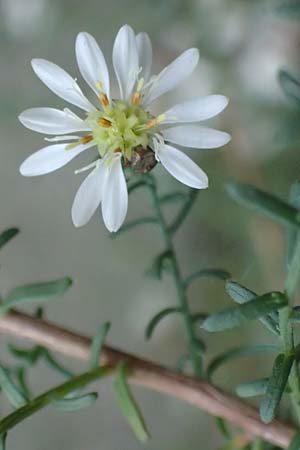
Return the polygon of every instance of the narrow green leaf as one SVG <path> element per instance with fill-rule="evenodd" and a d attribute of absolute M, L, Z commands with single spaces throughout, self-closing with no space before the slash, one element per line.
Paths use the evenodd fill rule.
<path fill-rule="evenodd" d="M 110 322 L 106 322 L 100 326 L 97 331 L 92 341 L 90 353 L 90 368 L 92 369 L 97 367 L 101 364 L 99 362 L 103 345 L 105 341 L 107 335 L 111 326 Z"/>
<path fill-rule="evenodd" d="M 127 365 L 123 363 L 119 365 L 116 381 L 114 385 L 119 405 L 124 415 L 136 436 L 141 442 L 146 442 L 149 438 L 149 434 L 146 427 L 144 420 L 140 411 L 133 397 L 126 379 L 127 375 Z"/>
<path fill-rule="evenodd" d="M 288 448 L 286 449 L 289 450 L 300 450 L 300 432 L 298 431 L 297 431 L 294 436 L 290 443 Z"/>
<path fill-rule="evenodd" d="M 152 337 L 153 333 L 157 326 L 160 321 L 167 316 L 174 313 L 181 313 L 181 308 L 177 307 L 170 307 L 162 310 L 153 317 L 150 321 L 146 327 L 145 334 L 145 338 L 148 340 Z"/>
<path fill-rule="evenodd" d="M 207 331 L 214 332 L 234 328 L 240 326 L 244 323 L 251 320 L 258 319 L 272 312 L 277 311 L 287 305 L 287 300 L 284 294 L 279 292 L 271 292 L 255 298 L 255 299 L 235 307 L 231 307 L 212 315 L 205 320 L 201 327 Z"/>
<path fill-rule="evenodd" d="M 255 380 L 239 384 L 236 388 L 236 392 L 239 397 L 245 398 L 257 396 L 265 395 L 267 386 L 269 379 L 270 378 L 264 378 L 256 380 Z"/>
<path fill-rule="evenodd" d="M 69 277 L 64 278 L 48 282 L 44 282 L 33 284 L 26 285 L 13 289 L 6 297 L 3 304 L 1 304 L 0 309 L 1 314 L 5 313 L 15 305 L 30 301 L 45 301 L 55 297 L 61 295 L 67 291 L 72 284 L 72 281 Z"/>
<path fill-rule="evenodd" d="M 0 367 L 0 385 L 3 391 L 6 395 L 9 401 L 12 405 L 13 407 L 18 408 L 26 404 L 27 400 L 25 396 L 16 386 L 12 381 L 9 376 L 6 370 L 1 366 Z"/>
<path fill-rule="evenodd" d="M 18 234 L 20 230 L 17 228 L 9 228 L 1 233 L 0 236 L 0 248 L 1 248 Z"/>
<path fill-rule="evenodd" d="M 4 450 L 6 449 L 6 445 L 7 433 L 2 433 L 0 436 L 0 450 Z"/>
<path fill-rule="evenodd" d="M 10 343 L 9 342 L 7 347 L 10 353 L 15 357 L 24 361 L 29 365 L 31 365 L 35 364 L 42 354 L 43 350 L 44 349 L 40 346 L 35 346 L 31 349 L 24 349 L 17 347 L 14 345 Z"/>
<path fill-rule="evenodd" d="M 90 393 L 80 396 L 76 397 L 64 398 L 53 398 L 51 404 L 55 407 L 61 411 L 68 412 L 72 412 L 84 408 L 91 406 L 95 403 L 98 397 L 98 393 L 92 392 L 94 393 Z"/>
<path fill-rule="evenodd" d="M 65 377 L 70 378 L 76 376 L 70 370 L 65 367 L 55 359 L 49 351 L 45 349 L 42 350 L 44 350 L 42 356 L 43 356 L 45 361 L 48 365 L 50 367 L 57 372 Z"/>
<path fill-rule="evenodd" d="M 267 384 L 266 393 L 262 400 L 260 407 L 260 414 L 261 418 L 264 423 L 270 423 L 273 419 L 275 415 L 287 383 L 294 358 L 293 356 L 286 356 L 283 354 L 279 354 L 276 358 L 273 366 L 272 373 Z"/>
<path fill-rule="evenodd" d="M 212 359 L 208 366 L 207 371 L 207 375 L 210 379 L 216 371 L 218 369 L 225 364 L 232 361 L 240 358 L 256 356 L 260 354 L 264 354 L 277 353 L 278 351 L 278 346 L 268 345 L 246 345 L 244 346 L 236 347 L 228 350 L 219 355 Z"/>
<path fill-rule="evenodd" d="M 287 97 L 288 98 L 293 101 L 294 104 L 299 107 L 300 105 L 300 81 L 295 77 L 284 70 L 280 70 L 278 74 L 278 80 L 281 87 L 283 91 Z"/>
<path fill-rule="evenodd" d="M 163 273 L 164 270 L 168 270 L 168 268 L 167 264 L 169 261 L 171 256 L 171 252 L 170 250 L 166 250 L 160 254 L 156 257 L 155 258 L 150 269 L 148 270 L 147 274 L 159 280 L 161 280 Z"/>
<path fill-rule="evenodd" d="M 188 276 L 185 281 L 185 285 L 188 286 L 193 282 L 198 279 L 205 278 L 214 278 L 222 280 L 226 280 L 226 279 L 230 278 L 230 276 L 229 272 L 223 270 L 217 269 L 204 269 L 197 271 Z"/>
<path fill-rule="evenodd" d="M 179 210 L 175 218 L 169 227 L 169 233 L 174 234 L 175 234 L 185 220 L 189 213 L 197 197 L 198 193 L 199 192 L 195 189 L 190 189 L 188 194 L 187 199 Z"/>
<path fill-rule="evenodd" d="M 31 395 L 30 389 L 26 381 L 26 369 L 23 367 L 18 367 L 16 370 L 16 378 L 20 388 L 21 392 L 25 394 L 26 399 L 30 399 Z"/>
<path fill-rule="evenodd" d="M 228 280 L 225 286 L 225 289 L 229 296 L 237 303 L 241 304 L 246 303 L 258 297 L 254 292 L 232 280 Z M 262 323 L 272 332 L 277 335 L 281 334 L 280 333 L 279 328 L 279 322 L 276 311 L 275 313 L 271 313 L 259 319 L 261 323 Z"/>
<path fill-rule="evenodd" d="M 221 434 L 228 440 L 232 438 L 232 433 L 228 425 L 225 420 L 221 417 L 217 417 L 215 418 L 216 424 Z"/>
<path fill-rule="evenodd" d="M 248 207 L 266 215 L 272 219 L 282 224 L 299 228 L 300 226 L 300 212 L 295 208 L 272 194 L 265 192 L 251 185 L 238 183 L 231 183 L 227 186 L 227 190 L 231 197 L 240 203 Z"/>

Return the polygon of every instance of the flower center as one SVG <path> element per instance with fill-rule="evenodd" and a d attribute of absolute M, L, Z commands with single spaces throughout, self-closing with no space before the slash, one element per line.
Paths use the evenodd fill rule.
<path fill-rule="evenodd" d="M 87 117 L 86 121 L 91 129 L 92 133 L 93 139 L 97 145 L 100 156 L 111 155 L 116 152 L 120 152 L 126 160 L 131 161 L 136 148 L 146 148 L 149 144 L 151 137 L 155 132 L 155 125 L 153 128 L 152 121 L 154 120 L 150 114 L 138 104 L 130 104 L 121 100 L 115 100 L 106 105 L 103 109 L 90 112 Z"/>

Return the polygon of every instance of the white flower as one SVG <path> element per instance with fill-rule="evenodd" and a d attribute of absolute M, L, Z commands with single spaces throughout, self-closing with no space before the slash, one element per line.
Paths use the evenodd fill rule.
<path fill-rule="evenodd" d="M 194 123 L 206 120 L 220 113 L 228 104 L 227 98 L 221 95 L 198 97 L 174 106 L 165 112 L 155 117 L 148 110 L 149 105 L 161 95 L 174 88 L 193 72 L 198 62 L 199 56 L 198 50 L 194 48 L 188 49 L 157 75 L 151 77 L 152 49 L 150 39 L 146 33 L 135 34 L 131 27 L 125 25 L 118 31 L 113 48 L 113 64 L 120 90 L 119 98 L 111 97 L 109 72 L 103 55 L 96 41 L 90 34 L 83 32 L 78 35 L 76 41 L 76 57 L 81 75 L 97 96 L 96 107 L 86 98 L 75 80 L 61 68 L 51 62 L 41 59 L 32 59 L 32 67 L 37 76 L 59 97 L 85 111 L 85 117 L 81 118 L 68 109 L 60 110 L 52 108 L 35 108 L 24 111 L 19 117 L 22 124 L 28 128 L 54 137 L 45 139 L 54 143 L 43 148 L 26 159 L 19 168 L 23 176 L 35 176 L 49 173 L 65 165 L 80 153 L 96 145 L 99 155 L 98 160 L 77 172 L 93 168 L 91 172 L 81 185 L 75 197 L 72 209 L 72 218 L 75 226 L 81 226 L 87 223 L 101 203 L 103 219 L 108 230 L 114 232 L 120 228 L 125 218 L 128 204 L 128 196 L 126 182 L 122 168 L 124 164 L 131 165 L 136 157 L 144 149 L 148 149 L 170 174 L 183 183 L 193 188 L 202 189 L 208 186 L 207 176 L 190 158 L 170 144 L 175 144 L 196 148 L 214 148 L 222 146 L 230 140 L 230 136 L 226 133 L 201 126 Z"/>

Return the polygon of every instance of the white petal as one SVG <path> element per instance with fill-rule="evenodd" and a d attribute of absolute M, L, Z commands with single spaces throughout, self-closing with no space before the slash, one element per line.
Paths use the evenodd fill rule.
<path fill-rule="evenodd" d="M 100 204 L 102 196 L 102 188 L 104 177 L 104 171 L 107 170 L 104 166 L 102 162 L 100 162 L 97 167 L 93 170 L 83 182 L 79 188 L 74 199 L 72 210 L 72 218 L 73 222 L 76 227 L 80 227 L 84 225 L 89 222 L 89 221 Z"/>
<path fill-rule="evenodd" d="M 73 114 L 72 115 L 67 112 L 52 108 L 34 108 L 26 110 L 19 115 L 20 122 L 26 127 L 37 132 L 45 134 L 62 134 L 80 131 L 88 131 L 90 130 L 86 123 L 81 119 Z"/>
<path fill-rule="evenodd" d="M 184 122 L 194 122 L 206 120 L 211 118 L 217 115 L 225 109 L 228 104 L 228 100 L 225 96 L 219 95 L 211 95 L 209 96 L 196 98 L 192 100 L 181 103 L 174 106 L 164 113 L 166 119 L 161 123 Z"/>
<path fill-rule="evenodd" d="M 21 164 L 20 169 L 20 173 L 25 176 L 36 176 L 46 174 L 54 171 L 65 165 L 74 158 L 82 152 L 88 148 L 94 145 L 93 143 L 83 145 L 79 145 L 71 149 L 66 149 L 67 144 L 59 144 L 48 146 L 36 152 L 30 156 Z"/>
<path fill-rule="evenodd" d="M 128 195 L 125 177 L 123 171 L 120 158 L 117 158 L 109 169 L 105 180 L 103 188 L 102 211 L 103 219 L 108 231 L 115 232 L 120 228 L 124 221 L 126 216 L 128 205 Z"/>
<path fill-rule="evenodd" d="M 170 174 L 178 180 L 184 184 L 190 187 L 198 189 L 204 189 L 208 187 L 208 179 L 206 174 L 200 169 L 198 165 L 193 162 L 189 157 L 182 152 L 175 148 L 167 145 L 164 145 L 159 147 L 156 154 L 161 163 Z"/>
<path fill-rule="evenodd" d="M 199 58 L 199 52 L 196 48 L 192 48 L 185 51 L 161 72 L 158 74 L 156 79 L 149 89 L 148 93 L 145 94 L 144 103 L 148 105 L 161 95 L 174 88 L 186 78 L 193 72 L 198 62 Z"/>
<path fill-rule="evenodd" d="M 151 41 L 147 33 L 141 32 L 136 37 L 138 56 L 139 62 L 139 66 L 142 70 L 139 75 L 139 78 L 143 78 L 146 83 L 149 80 L 151 71 L 152 61 L 152 46 Z"/>
<path fill-rule="evenodd" d="M 113 63 L 120 89 L 121 98 L 129 100 L 135 83 L 139 67 L 138 66 L 138 56 L 136 38 L 134 32 L 131 27 L 125 24 L 119 31 L 116 37 L 113 49 Z"/>
<path fill-rule="evenodd" d="M 187 147 L 194 148 L 217 148 L 222 146 L 228 143 L 231 138 L 229 134 L 224 132 L 196 125 L 182 125 L 163 130 L 162 132 L 165 140 L 169 141 L 173 143 Z"/>
<path fill-rule="evenodd" d="M 83 94 L 77 83 L 70 75 L 57 65 L 44 59 L 32 59 L 32 65 L 33 69 L 36 74 L 46 86 L 58 96 L 86 111 L 90 111 L 95 109 L 94 107 Z"/>
<path fill-rule="evenodd" d="M 101 82 L 104 93 L 109 97 L 110 91 L 109 75 L 105 59 L 101 50 L 93 36 L 85 32 L 82 32 L 78 34 L 76 41 L 76 56 L 79 69 L 83 78 L 95 93 L 99 97 L 99 87 L 96 85 Z"/>

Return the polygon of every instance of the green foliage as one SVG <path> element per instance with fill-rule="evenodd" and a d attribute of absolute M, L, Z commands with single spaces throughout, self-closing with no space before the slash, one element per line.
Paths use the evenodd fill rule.
<path fill-rule="evenodd" d="M 209 364 L 207 370 L 207 375 L 210 379 L 216 371 L 218 369 L 227 363 L 240 358 L 256 356 L 262 354 L 262 355 L 270 353 L 278 353 L 278 347 L 273 345 L 246 345 L 244 346 L 236 347 L 228 350 L 215 357 Z"/>
<path fill-rule="evenodd" d="M 19 389 L 17 387 L 13 382 L 10 377 L 7 371 L 1 365 L 0 368 L 0 384 L 1 388 L 6 395 L 9 401 L 13 407 L 17 408 L 23 406 L 26 402 L 27 400 L 25 394 Z"/>
<path fill-rule="evenodd" d="M 90 365 L 91 369 L 95 368 L 99 366 L 99 361 L 101 354 L 102 348 L 105 341 L 107 335 L 110 329 L 111 325 L 108 321 L 99 327 L 96 334 L 95 335 L 92 342 L 90 354 Z"/>
<path fill-rule="evenodd" d="M 287 233 L 287 266 L 289 270 L 294 255 L 294 251 L 295 251 L 298 232 L 296 229 L 292 228 L 288 228 Z M 294 207 L 300 210 L 300 182 L 296 182 L 291 185 L 289 196 L 289 203 Z M 299 91 L 299 95 L 300 97 L 300 93 Z M 300 89 L 300 84 L 299 87 Z"/>
<path fill-rule="evenodd" d="M 237 303 L 242 304 L 246 303 L 258 297 L 259 296 L 252 291 L 233 280 L 229 280 L 225 286 L 226 291 L 231 298 Z M 277 335 L 280 335 L 277 313 L 270 313 L 270 314 L 260 318 L 260 322 L 264 324 L 270 331 Z"/>
<path fill-rule="evenodd" d="M 263 422 L 268 423 L 272 421 L 275 415 L 280 402 L 282 396 L 287 384 L 289 376 L 292 366 L 294 358 L 292 355 L 288 356 L 283 354 L 279 354 L 276 358 L 273 367 L 272 373 L 268 381 L 265 395 L 262 400 L 260 407 L 260 412 L 261 418 Z"/>
<path fill-rule="evenodd" d="M 3 314 L 9 311 L 9 310 L 17 305 L 22 304 L 26 302 L 37 301 L 47 301 L 65 293 L 69 289 L 72 284 L 72 280 L 67 277 L 64 278 L 48 282 L 37 283 L 33 284 L 25 285 L 14 289 L 8 293 L 0 307 L 0 313 Z"/>
<path fill-rule="evenodd" d="M 0 234 L 0 249 L 4 246 L 19 233 L 19 229 L 17 228 L 11 228 L 7 229 Z"/>
<path fill-rule="evenodd" d="M 153 317 L 148 324 L 145 331 L 145 337 L 148 341 L 152 336 L 154 331 L 161 320 L 167 316 L 171 314 L 177 313 L 181 313 L 182 312 L 181 308 L 177 307 L 170 307 L 162 310 Z"/>
<path fill-rule="evenodd" d="M 127 365 L 123 363 L 119 365 L 117 376 L 115 383 L 115 390 L 120 407 L 124 415 L 132 429 L 137 438 L 142 442 L 146 442 L 149 438 L 149 434 L 146 427 L 145 422 L 139 409 L 134 399 L 127 382 Z"/>
<path fill-rule="evenodd" d="M 201 326 L 207 331 L 214 332 L 234 328 L 240 326 L 246 322 L 251 320 L 258 319 L 272 312 L 277 311 L 287 305 L 287 300 L 284 294 L 277 292 L 271 292 L 257 297 L 253 300 L 235 307 L 226 308 L 222 311 L 212 315 L 207 318 Z"/>
<path fill-rule="evenodd" d="M 269 379 L 270 378 L 261 378 L 263 379 L 254 380 L 239 384 L 236 388 L 236 392 L 239 397 L 245 398 L 264 395 L 266 392 L 267 386 Z"/>
<path fill-rule="evenodd" d="M 300 435 L 299 431 L 297 431 L 289 446 L 287 450 L 299 450 L 300 448 Z"/>
<path fill-rule="evenodd" d="M 71 412 L 79 410 L 93 405 L 97 401 L 98 395 L 97 393 L 93 392 L 94 393 L 90 393 L 75 397 L 65 398 L 56 398 L 54 397 L 51 403 L 54 407 L 61 411 L 66 412 Z"/>
<path fill-rule="evenodd" d="M 298 230 L 300 226 L 300 213 L 297 208 L 294 207 L 270 193 L 265 192 L 249 184 L 232 183 L 227 186 L 227 190 L 231 197 L 240 203 L 259 212 L 284 225 L 296 227 Z"/>

